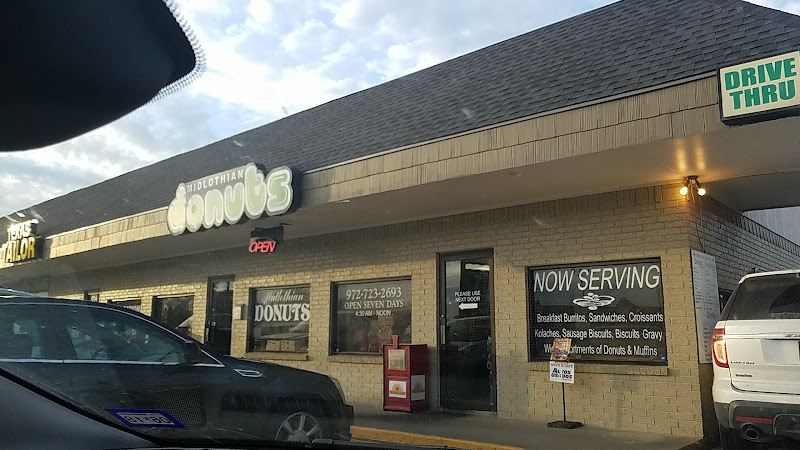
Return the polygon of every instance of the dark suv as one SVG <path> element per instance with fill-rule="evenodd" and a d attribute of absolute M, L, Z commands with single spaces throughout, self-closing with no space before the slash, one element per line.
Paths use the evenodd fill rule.
<path fill-rule="evenodd" d="M 242 360 L 222 355 L 187 336 L 137 312 L 106 304 L 38 297 L 21 297 L 7 292 L 0 296 L 0 368 L 30 382 L 94 415 L 166 440 L 199 440 L 212 435 L 214 439 L 249 440 L 310 441 L 321 438 L 349 440 L 354 408 L 345 403 L 344 395 L 336 379 L 321 374 L 267 363 Z"/>

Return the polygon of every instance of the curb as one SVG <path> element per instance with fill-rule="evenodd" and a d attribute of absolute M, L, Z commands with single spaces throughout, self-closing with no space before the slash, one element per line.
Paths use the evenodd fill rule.
<path fill-rule="evenodd" d="M 353 438 L 366 439 L 376 441 L 389 442 L 401 444 L 423 445 L 434 446 L 443 446 L 474 450 L 525 450 L 519 447 L 517 447 L 458 439 L 448 438 L 430 435 L 374 428 L 357 426 L 351 426 L 351 434 Z"/>

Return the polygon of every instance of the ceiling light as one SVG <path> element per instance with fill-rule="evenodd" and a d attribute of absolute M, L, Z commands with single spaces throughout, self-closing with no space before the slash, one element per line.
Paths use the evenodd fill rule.
<path fill-rule="evenodd" d="M 697 175 L 686 176 L 683 186 L 679 189 L 679 193 L 683 196 L 685 196 L 689 193 L 692 188 L 696 189 L 699 196 L 704 196 L 707 192 L 705 188 L 699 183 Z"/>

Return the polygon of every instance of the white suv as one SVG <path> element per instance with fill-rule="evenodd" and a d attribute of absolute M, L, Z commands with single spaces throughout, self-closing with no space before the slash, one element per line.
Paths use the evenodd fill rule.
<path fill-rule="evenodd" d="M 743 277 L 723 310 L 712 337 L 714 362 L 713 399 L 718 420 L 723 448 L 745 449 L 762 447 L 761 443 L 785 444 L 793 448 L 800 447 L 800 270 L 785 271 L 753 274 Z"/>

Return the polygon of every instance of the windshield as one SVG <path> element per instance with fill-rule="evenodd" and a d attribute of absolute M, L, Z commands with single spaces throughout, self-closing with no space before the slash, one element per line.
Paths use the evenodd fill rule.
<path fill-rule="evenodd" d="M 741 284 L 732 297 L 732 304 L 728 314 L 728 320 L 754 320 L 777 319 L 800 319 L 800 279 L 797 274 L 784 274 L 776 276 L 753 277 L 746 280 Z"/>
<path fill-rule="evenodd" d="M 193 73 L 119 120 L 66 141 L 34 150 L 0 152 L 0 369 L 100 423 L 169 445 L 328 439 L 440 445 L 473 448 L 473 443 L 521 448 L 559 443 L 559 427 L 614 432 L 610 446 L 657 441 L 672 449 L 714 435 L 719 426 L 711 337 L 726 301 L 729 320 L 796 319 L 800 316 L 800 284 L 794 274 L 741 278 L 749 273 L 800 268 L 800 159 L 797 148 L 800 110 L 800 6 L 789 0 L 450 1 L 141 0 L 153 2 L 182 32 L 196 55 Z M 92 106 L 64 105 L 65 117 Z M 158 35 L 162 23 L 140 25 Z M 22 67 L 26 77 L 38 77 L 34 67 Z"/>

